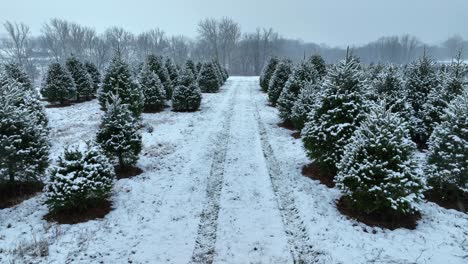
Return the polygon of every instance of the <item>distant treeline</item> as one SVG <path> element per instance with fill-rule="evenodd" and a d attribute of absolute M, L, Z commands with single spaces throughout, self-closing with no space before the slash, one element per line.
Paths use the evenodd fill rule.
<path fill-rule="evenodd" d="M 0 60 L 13 60 L 23 66 L 32 78 L 36 79 L 50 61 L 62 62 L 71 55 L 94 63 L 101 71 L 107 66 L 114 51 L 119 47 L 124 58 L 131 64 L 141 61 L 150 54 L 170 56 L 176 64 L 182 64 L 188 59 L 201 62 L 216 59 L 234 75 L 259 75 L 266 61 L 273 56 L 290 58 L 296 62 L 314 54 L 320 54 L 327 63 L 334 63 L 342 59 L 346 53 L 346 47 L 332 47 L 322 44 L 311 43 L 283 37 L 272 28 L 260 28 L 253 32 L 243 33 L 239 24 L 228 17 L 220 19 L 205 19 L 199 22 L 197 30 L 198 34 L 197 38 L 193 39 L 180 35 L 169 35 L 159 28 L 136 34 L 119 27 L 112 27 L 99 34 L 93 28 L 60 19 L 52 19 L 43 25 L 40 35 L 33 35 L 26 24 L 6 21 L 4 25 L 7 35 L 0 42 Z M 451 60 L 459 50 L 468 52 L 468 42 L 459 36 L 451 37 L 439 45 L 424 44 L 412 35 L 384 37 L 362 46 L 350 46 L 354 54 L 360 57 L 362 63 L 390 63 L 405 64 L 420 56 L 424 50 L 436 60 Z"/>

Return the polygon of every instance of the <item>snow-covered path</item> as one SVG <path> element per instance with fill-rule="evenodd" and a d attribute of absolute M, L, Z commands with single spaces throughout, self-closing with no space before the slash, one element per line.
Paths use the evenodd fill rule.
<path fill-rule="evenodd" d="M 201 111 L 190 113 L 175 113 L 168 110 L 161 113 L 142 115 L 146 128 L 142 130 L 144 148 L 138 164 L 144 171 L 142 175 L 129 179 L 118 180 L 112 198 L 114 208 L 104 219 L 73 225 L 58 225 L 48 223 L 41 218 L 47 213 L 42 194 L 13 208 L 0 210 L 0 263 L 72 263 L 344 263 L 442 263 L 464 263 L 467 257 L 468 218 L 465 214 L 440 208 L 430 203 L 421 205 L 423 217 L 416 230 L 399 230 L 391 231 L 368 227 L 340 215 L 334 204 L 340 192 L 325 187 L 300 175 L 301 167 L 309 162 L 303 151 L 301 141 L 290 136 L 291 131 L 278 127 L 277 110 L 266 105 L 266 96 L 258 90 L 258 77 L 231 77 L 218 94 L 204 94 Z M 68 144 L 94 138 L 101 114 L 97 102 L 93 101 L 66 108 L 47 109 L 52 129 L 54 158 Z M 34 256 L 34 250 L 42 243 L 48 247 L 48 255 L 43 257 Z"/>

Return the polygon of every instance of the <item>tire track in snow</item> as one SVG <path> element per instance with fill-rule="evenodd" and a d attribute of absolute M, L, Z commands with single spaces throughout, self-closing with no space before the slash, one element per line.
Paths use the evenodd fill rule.
<path fill-rule="evenodd" d="M 257 122 L 261 141 L 262 149 L 266 162 L 267 169 L 269 173 L 271 181 L 278 205 L 279 210 L 281 214 L 285 232 L 288 238 L 288 242 L 294 263 L 302 263 L 306 264 L 313 263 L 332 263 L 332 260 L 321 251 L 316 250 L 311 240 L 306 226 L 303 221 L 295 204 L 295 199 L 291 191 L 292 182 L 290 178 L 282 172 L 273 150 L 269 141 L 267 129 L 260 116 L 258 104 L 252 92 L 257 86 L 253 81 L 249 88 L 251 97 L 254 105 L 254 116 Z"/>
<path fill-rule="evenodd" d="M 225 119 L 223 123 L 221 132 L 218 134 L 213 150 L 214 150 L 210 173 L 207 184 L 206 193 L 206 201 L 200 219 L 195 245 L 190 263 L 199 263 L 208 264 L 212 263 L 215 255 L 215 249 L 218 219 L 220 208 L 220 197 L 223 183 L 224 173 L 224 166 L 229 142 L 232 118 L 239 84 L 230 88 L 235 89 L 230 100 L 229 107 L 224 111 Z"/>

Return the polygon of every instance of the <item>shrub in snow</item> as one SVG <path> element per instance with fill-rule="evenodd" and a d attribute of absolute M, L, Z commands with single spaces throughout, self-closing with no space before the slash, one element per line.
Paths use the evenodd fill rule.
<path fill-rule="evenodd" d="M 123 103 L 119 97 L 113 96 L 111 101 L 113 101 L 106 106 L 107 110 L 104 116 L 96 137 L 96 141 L 102 148 L 104 152 L 112 161 L 117 160 L 121 170 L 135 165 L 138 159 L 139 154 L 142 149 L 142 139 L 137 127 L 137 121 L 129 109 L 128 105 Z"/>
<path fill-rule="evenodd" d="M 317 54 L 312 56 L 311 57 L 309 60 L 317 72 L 320 79 L 322 79 L 326 76 L 327 72 L 326 65 L 325 61 L 322 56 L 321 56 Z"/>
<path fill-rule="evenodd" d="M 300 91 L 296 100 L 295 100 L 291 110 L 290 118 L 294 126 L 297 130 L 301 130 L 304 128 L 305 124 L 308 120 L 308 116 L 313 112 L 315 108 L 319 106 L 320 101 L 321 85 L 320 83 L 315 84 L 309 83 L 303 87 Z"/>
<path fill-rule="evenodd" d="M 172 85 L 177 79 L 179 74 L 177 66 L 174 63 L 172 59 L 168 58 L 167 57 L 165 64 L 165 66 L 169 75 Z"/>
<path fill-rule="evenodd" d="M 171 99 L 173 87 L 169 73 L 165 65 L 164 64 L 164 60 L 162 56 L 150 55 L 146 58 L 146 62 L 151 70 L 158 76 L 163 85 L 166 92 L 166 99 Z"/>
<path fill-rule="evenodd" d="M 119 97 L 123 104 L 127 104 L 132 113 L 137 117 L 141 114 L 144 106 L 144 98 L 143 94 L 136 83 L 134 81 L 129 66 L 122 59 L 120 52 L 117 52 L 113 58 L 105 74 L 101 88 L 98 93 L 98 99 L 102 109 L 106 110 L 108 104 L 113 104 L 113 98 Z"/>
<path fill-rule="evenodd" d="M 442 121 L 434 130 L 428 143 L 429 147 L 425 172 L 429 179 L 428 182 L 434 189 L 445 197 L 452 195 L 460 196 L 463 192 L 468 193 L 468 90 L 466 87 L 461 95 L 451 102 L 442 117 Z"/>
<path fill-rule="evenodd" d="M 349 58 L 337 64 L 334 68 L 330 70 L 323 84 L 319 105 L 314 110 L 308 117 L 308 121 L 302 131 L 303 141 L 308 155 L 320 168 L 333 174 L 336 172 L 336 164 L 341 160 L 344 146 L 348 144 L 353 133 L 359 125 L 364 116 L 365 108 L 364 82 L 358 62 L 353 58 Z"/>
<path fill-rule="evenodd" d="M 291 114 L 292 108 L 294 104 L 297 99 L 299 92 L 309 83 L 315 84 L 319 78 L 317 72 L 314 68 L 310 63 L 302 62 L 295 67 L 292 73 L 289 77 L 286 83 L 284 88 L 281 93 L 277 103 L 277 107 L 279 111 L 279 115 L 281 119 L 285 122 L 291 121 Z"/>
<path fill-rule="evenodd" d="M 101 75 L 95 64 L 94 64 L 91 62 L 87 61 L 84 65 L 88 74 L 90 77 L 92 81 L 93 89 L 92 93 L 95 94 L 98 90 L 100 86 L 101 82 Z"/>
<path fill-rule="evenodd" d="M 274 106 L 276 106 L 279 97 L 292 71 L 292 62 L 289 60 L 283 60 L 278 63 L 278 64 L 270 80 L 268 90 L 268 99 L 270 103 Z"/>
<path fill-rule="evenodd" d="M 191 70 L 186 68 L 182 70 L 181 70 L 177 80 L 175 82 L 177 86 L 181 85 L 189 87 L 187 86 L 189 86 L 196 83 L 196 79 Z"/>
<path fill-rule="evenodd" d="M 66 60 L 65 64 L 74 82 L 76 90 L 75 92 L 76 100 L 79 101 L 83 97 L 88 100 L 93 96 L 94 86 L 93 82 L 88 73 L 84 65 L 77 58 L 72 56 Z"/>
<path fill-rule="evenodd" d="M 349 143 L 345 148 L 342 160 L 338 164 L 338 173 L 335 179 L 338 186 L 350 200 L 352 207 L 367 214 L 383 213 L 393 215 L 397 215 L 413 213 L 416 209 L 415 204 L 422 199 L 424 187 L 417 171 L 417 163 L 414 157 L 416 146 L 410 139 L 409 132 L 407 125 L 398 115 L 387 110 L 385 105 L 381 104 L 373 107 L 360 126 L 353 135 Z"/>
<path fill-rule="evenodd" d="M 9 79 L 12 79 L 23 86 L 23 88 L 29 90 L 33 90 L 33 86 L 31 80 L 21 67 L 21 66 L 15 63 L 8 63 L 3 66 L 3 71 L 1 75 L 0 76 L 0 88 L 5 85 L 6 85 Z"/>
<path fill-rule="evenodd" d="M 201 103 L 202 95 L 200 88 L 194 83 L 188 86 L 182 85 L 178 85 L 174 90 L 172 102 L 173 111 L 195 111 L 199 109 Z"/>
<path fill-rule="evenodd" d="M 65 150 L 63 157 L 60 157 L 57 166 L 49 170 L 50 178 L 44 189 L 46 199 L 45 203 L 47 204 L 51 211 L 72 210 L 84 210 L 108 198 L 110 195 L 115 177 L 114 169 L 108 158 L 105 156 L 100 148 L 92 145 L 82 152 L 77 149 L 71 149 Z"/>
<path fill-rule="evenodd" d="M 268 92 L 269 83 L 271 78 L 273 74 L 276 69 L 276 67 L 279 62 L 279 60 L 275 57 L 273 57 L 269 59 L 269 61 L 265 65 L 260 76 L 260 85 L 263 92 Z"/>
<path fill-rule="evenodd" d="M 25 90 L 22 85 L 11 79 L 0 91 L 0 182 L 5 182 L 26 181 L 35 182 L 42 181 L 42 177 L 49 163 L 48 157 L 49 151 L 47 120 L 42 108 L 41 109 L 37 97 L 32 96 L 32 90 Z"/>
<path fill-rule="evenodd" d="M 211 93 L 218 92 L 220 87 L 218 78 L 215 67 L 212 62 L 210 62 L 203 64 L 203 65 L 198 76 L 198 86 L 200 87 L 201 91 L 207 93 Z"/>
<path fill-rule="evenodd" d="M 44 80 L 43 85 L 41 89 L 41 93 L 50 103 L 58 102 L 61 104 L 63 104 L 69 99 L 74 96 L 75 91 L 75 86 L 73 80 L 65 68 L 58 63 L 50 64 Z"/>
<path fill-rule="evenodd" d="M 159 111 L 164 109 L 166 96 L 165 92 L 164 87 L 159 79 L 155 73 L 149 69 L 149 68 L 146 64 L 140 73 L 139 84 L 144 96 L 144 110 L 152 112 L 153 111 Z"/>

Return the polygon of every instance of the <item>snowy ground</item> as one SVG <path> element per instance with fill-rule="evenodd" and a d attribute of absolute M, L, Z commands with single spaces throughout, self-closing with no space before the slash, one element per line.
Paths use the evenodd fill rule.
<path fill-rule="evenodd" d="M 76 263 L 290 263 L 302 261 L 310 263 L 466 263 L 468 259 L 468 215 L 441 208 L 431 203 L 421 205 L 423 217 L 416 230 L 400 230 L 391 231 L 368 227 L 340 215 L 333 204 L 340 194 L 300 175 L 301 167 L 308 163 L 300 140 L 292 138 L 289 131 L 277 126 L 279 121 L 276 110 L 266 105 L 266 97 L 259 90 L 257 77 L 231 77 L 218 94 L 204 94 L 201 111 L 193 113 L 175 113 L 168 110 L 162 113 L 143 115 L 144 123 L 154 128 L 154 132 L 143 131 L 144 149 L 138 165 L 146 172 L 137 177 L 117 181 L 112 199 L 114 210 L 103 219 L 75 225 L 60 225 L 47 223 L 42 218 L 47 212 L 40 195 L 13 208 L 0 210 L 0 263 Z M 53 158 L 57 156 L 65 145 L 93 139 L 101 116 L 97 102 L 93 101 L 66 108 L 47 109 L 53 133 Z M 33 257 L 41 247 L 49 250 L 46 257 Z"/>

